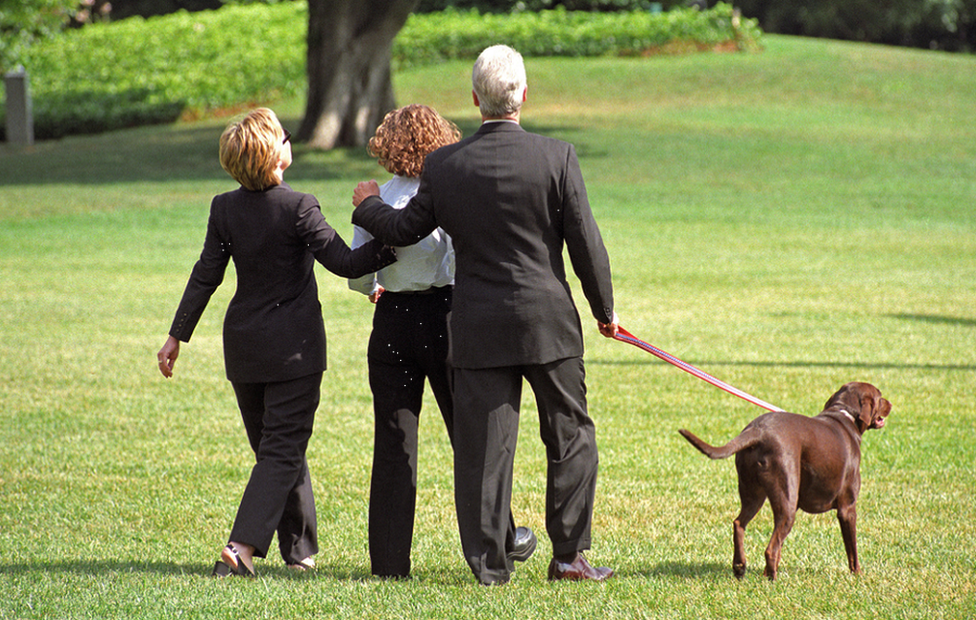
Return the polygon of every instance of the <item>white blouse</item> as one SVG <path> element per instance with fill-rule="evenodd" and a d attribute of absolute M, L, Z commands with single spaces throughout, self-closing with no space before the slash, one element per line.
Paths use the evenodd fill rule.
<path fill-rule="evenodd" d="M 433 287 L 451 286 L 454 282 L 455 267 L 453 247 L 450 237 L 440 227 L 414 245 L 396 248 L 397 261 L 375 273 L 348 280 L 349 288 L 367 295 L 371 294 L 380 286 L 391 292 L 421 291 Z M 403 209 L 419 189 L 419 178 L 395 176 L 380 187 L 380 199 L 397 209 Z M 364 229 L 354 225 L 352 248 L 356 248 L 373 239 L 372 235 Z"/>

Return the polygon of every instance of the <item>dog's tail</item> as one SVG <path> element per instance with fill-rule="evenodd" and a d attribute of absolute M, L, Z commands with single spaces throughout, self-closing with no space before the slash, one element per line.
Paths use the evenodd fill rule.
<path fill-rule="evenodd" d="M 712 459 L 725 459 L 742 450 L 753 445 L 759 441 L 761 434 L 759 430 L 751 427 L 746 429 L 736 437 L 723 446 L 718 447 L 708 444 L 690 432 L 684 429 L 680 429 L 679 433 L 701 452 Z"/>

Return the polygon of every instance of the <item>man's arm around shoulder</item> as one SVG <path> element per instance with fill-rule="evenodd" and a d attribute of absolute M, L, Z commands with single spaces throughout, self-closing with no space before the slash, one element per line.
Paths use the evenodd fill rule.
<path fill-rule="evenodd" d="M 389 245 L 402 247 L 415 244 L 432 232 L 437 226 L 430 212 L 416 203 L 416 196 L 404 209 L 396 209 L 384 202 L 379 196 L 378 186 L 375 181 L 361 182 L 353 193 L 353 203 L 356 207 L 352 216 L 352 223 L 365 229 L 376 238 Z"/>

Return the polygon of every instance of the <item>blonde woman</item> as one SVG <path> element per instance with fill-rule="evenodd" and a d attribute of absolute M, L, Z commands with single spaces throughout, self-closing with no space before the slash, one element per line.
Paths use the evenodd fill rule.
<path fill-rule="evenodd" d="M 166 341 L 158 353 L 158 367 L 166 378 L 172 377 L 181 342 L 188 342 L 215 289 L 220 285 L 229 261 L 233 260 L 237 276 L 237 291 L 228 306 L 222 330 L 226 374 L 234 389 L 249 442 L 256 458 L 227 544 L 213 570 L 215 576 L 236 575 L 255 576 L 254 559 L 266 557 L 275 532 L 284 563 L 296 568 L 311 569 L 318 551 L 315 506 L 305 452 L 312 430 L 326 358 L 325 331 L 313 267 L 316 260 L 339 277 L 356 277 L 376 270 L 396 260 L 392 250 L 375 241 L 352 251 L 324 218 L 315 197 L 292 190 L 282 179 L 292 160 L 290 136 L 270 109 L 260 108 L 227 127 L 220 139 L 220 164 L 241 187 L 213 198 L 202 253 L 193 268 Z"/>

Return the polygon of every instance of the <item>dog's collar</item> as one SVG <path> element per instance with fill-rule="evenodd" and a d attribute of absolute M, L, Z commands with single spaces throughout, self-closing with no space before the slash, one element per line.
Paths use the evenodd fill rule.
<path fill-rule="evenodd" d="M 857 426 L 857 418 L 850 412 L 845 408 L 841 408 L 839 407 L 835 410 L 843 414 L 851 420 Z"/>

